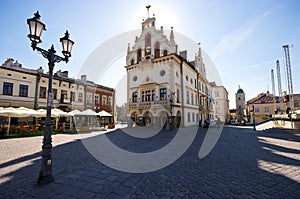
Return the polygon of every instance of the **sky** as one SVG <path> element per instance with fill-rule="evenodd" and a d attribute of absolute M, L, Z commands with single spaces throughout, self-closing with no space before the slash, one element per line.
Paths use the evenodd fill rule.
<path fill-rule="evenodd" d="M 274 69 L 276 79 L 276 60 L 280 60 L 281 72 L 282 90 L 287 90 L 287 82 L 282 45 L 288 44 L 290 48 L 290 53 L 294 93 L 300 93 L 300 81 L 298 77 L 300 73 L 300 14 L 299 10 L 300 4 L 299 0 L 256 0 L 250 1 L 228 0 L 175 0 L 171 1 L 163 0 L 137 0 L 119 1 L 115 0 L 105 1 L 92 0 L 88 1 L 65 0 L 61 1 L 56 0 L 48 1 L 29 0 L 25 1 L 17 0 L 0 0 L 1 27 L 0 38 L 0 64 L 4 63 L 7 58 L 12 58 L 22 64 L 26 68 L 38 69 L 41 65 L 47 72 L 48 68 L 46 59 L 31 49 L 29 40 L 27 36 L 29 32 L 26 19 L 33 17 L 33 13 L 38 10 L 47 29 L 42 35 L 42 43 L 38 46 L 47 49 L 53 44 L 58 54 L 61 55 L 61 45 L 59 40 L 67 29 L 72 39 L 75 43 L 70 60 L 68 64 L 61 62 L 56 65 L 54 71 L 61 70 L 69 70 L 69 76 L 78 78 L 86 65 L 89 57 L 95 50 L 104 48 L 111 44 L 115 44 L 116 39 L 130 31 L 141 30 L 142 20 L 147 18 L 146 5 L 151 4 L 150 15 L 155 14 L 157 28 L 163 26 L 167 30 L 174 26 L 174 31 L 186 36 L 196 44 L 201 42 L 201 46 L 213 62 L 222 80 L 223 85 L 229 92 L 230 108 L 235 108 L 235 94 L 240 86 L 245 91 L 247 101 L 263 92 L 272 91 L 271 74 L 271 69 Z M 116 50 L 116 55 L 110 60 L 102 62 L 102 60 L 111 57 L 105 50 L 99 59 L 98 67 L 104 69 L 104 74 L 98 75 L 103 77 L 91 80 L 106 86 L 114 88 L 124 97 L 127 88 L 120 82 L 126 76 L 125 64 L 125 53 L 128 47 L 121 42 L 119 46 L 109 48 L 123 49 L 123 53 Z M 131 41 L 124 42 L 134 44 L 134 34 Z M 96 70 L 90 69 L 91 78 Z M 122 101 L 121 97 L 117 99 L 117 104 Z M 278 95 L 278 89 L 276 81 L 276 94 Z M 195 53 L 187 49 L 191 55 Z M 179 49 L 183 50 L 179 44 Z"/>

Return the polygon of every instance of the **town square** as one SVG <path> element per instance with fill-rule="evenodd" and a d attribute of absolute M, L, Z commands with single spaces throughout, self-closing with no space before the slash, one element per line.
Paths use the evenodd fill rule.
<path fill-rule="evenodd" d="M 243 4 L 235 0 L 193 1 L 162 1 L 102 2 L 92 1 L 84 3 L 79 1 L 27 2 L 4 0 L 1 4 L 2 26 L 0 45 L 4 47 L 0 52 L 0 198 L 300 198 L 300 94 L 298 78 L 300 59 L 297 53 L 300 45 L 298 21 L 300 17 L 297 9 L 300 4 L 296 1 L 278 1 L 272 0 L 247 2 Z"/>

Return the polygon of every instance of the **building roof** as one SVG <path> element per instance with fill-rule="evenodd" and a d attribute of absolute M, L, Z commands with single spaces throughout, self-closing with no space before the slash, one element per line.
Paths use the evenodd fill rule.
<path fill-rule="evenodd" d="M 13 58 L 8 58 L 0 67 L 2 69 L 19 72 L 28 74 L 36 76 L 39 75 L 44 77 L 48 77 L 48 73 L 44 73 L 41 66 L 38 70 L 33 69 L 23 68 L 21 64 L 16 61 L 15 63 Z M 114 91 L 114 89 L 109 87 L 94 83 L 93 81 L 88 80 L 84 81 L 80 79 L 77 79 L 68 77 L 68 71 L 62 71 L 64 72 L 59 71 L 53 74 L 53 79 L 64 81 L 68 82 L 73 83 L 84 85 L 84 84 L 89 83 L 93 85 L 98 88 L 100 88 L 111 91 Z"/>
<path fill-rule="evenodd" d="M 247 104 L 263 104 L 274 103 L 274 96 L 268 92 L 266 93 L 261 93 L 257 96 L 247 101 Z M 284 102 L 288 102 L 289 100 L 289 98 L 287 94 L 286 96 L 282 96 L 283 103 Z M 280 98 L 279 96 L 275 96 L 275 100 L 277 104 L 278 103 L 280 102 Z"/>
<path fill-rule="evenodd" d="M 239 88 L 237 92 L 238 93 L 244 93 L 243 89 Z"/>

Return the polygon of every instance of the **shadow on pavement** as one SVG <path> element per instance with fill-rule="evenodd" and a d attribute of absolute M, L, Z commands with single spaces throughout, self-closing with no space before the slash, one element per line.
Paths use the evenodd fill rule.
<path fill-rule="evenodd" d="M 41 161 L 39 152 L 0 164 L 0 170 L 17 163 L 27 165 L 17 170 L 10 171 L 4 176 L 0 177 L 8 179 L 0 185 L 0 198 L 24 198 L 28 197 L 45 198 L 64 198 L 68 197 L 89 198 L 97 197 L 120 198 L 157 198 L 161 197 L 172 198 L 252 198 L 297 198 L 300 194 L 300 180 L 299 161 L 300 155 L 298 146 L 300 139 L 294 135 L 268 134 L 247 129 L 225 127 L 218 142 L 214 148 L 206 157 L 199 159 L 198 154 L 207 130 L 202 128 L 198 130 L 195 140 L 186 152 L 176 161 L 167 167 L 157 171 L 141 174 L 134 174 L 117 171 L 105 166 L 88 153 L 79 139 L 53 148 L 53 171 L 56 182 L 39 187 L 36 183 Z M 107 134 L 110 140 L 120 147 L 140 153 L 155 150 L 167 143 L 173 138 L 176 131 L 163 130 L 154 136 L 145 140 L 129 137 L 119 129 Z M 32 161 L 32 164 L 24 164 L 28 161 Z"/>

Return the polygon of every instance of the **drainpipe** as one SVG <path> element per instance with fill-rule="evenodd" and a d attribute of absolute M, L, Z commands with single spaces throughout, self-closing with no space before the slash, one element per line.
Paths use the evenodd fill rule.
<path fill-rule="evenodd" d="M 84 110 L 86 110 L 86 101 L 87 89 L 87 85 L 85 81 L 84 84 Z"/>
<path fill-rule="evenodd" d="M 34 105 L 34 110 L 37 110 L 38 108 L 38 92 L 39 84 L 41 77 L 42 74 L 39 72 L 37 74 L 36 81 L 35 90 Z"/>
<path fill-rule="evenodd" d="M 197 85 L 197 93 L 198 107 L 198 121 L 197 121 L 198 123 L 201 117 L 200 114 L 200 103 L 201 101 L 200 100 L 201 96 L 200 98 L 199 85 L 199 72 L 197 72 L 197 82 L 196 80 L 197 84 L 196 87 Z"/>
<path fill-rule="evenodd" d="M 183 90 L 184 92 L 183 88 L 184 90 L 183 81 L 183 59 L 181 58 L 180 68 L 181 78 L 181 102 L 182 116 L 181 118 L 182 122 L 180 126 L 183 127 L 185 127 L 185 122 L 184 124 L 185 119 L 184 108 L 184 94 Z"/>
<path fill-rule="evenodd" d="M 113 89 L 113 94 L 112 92 L 113 96 L 112 94 L 112 101 L 113 99 L 112 105 L 113 107 L 112 108 L 113 122 L 115 125 L 116 123 L 115 108 L 116 108 L 115 97 L 115 89 Z"/>

